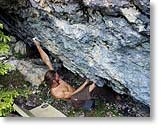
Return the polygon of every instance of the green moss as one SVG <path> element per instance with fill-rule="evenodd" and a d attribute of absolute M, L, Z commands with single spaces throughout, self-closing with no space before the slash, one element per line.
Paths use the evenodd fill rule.
<path fill-rule="evenodd" d="M 15 58 L 20 59 L 22 59 L 26 57 L 27 56 L 20 53 L 14 53 Z"/>

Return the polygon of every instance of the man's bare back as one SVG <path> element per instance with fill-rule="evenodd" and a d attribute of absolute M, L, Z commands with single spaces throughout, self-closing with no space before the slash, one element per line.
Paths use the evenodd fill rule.
<path fill-rule="evenodd" d="M 60 78 L 59 83 L 56 87 L 51 87 L 51 95 L 54 97 L 59 99 L 60 98 L 65 99 L 69 99 L 72 95 L 75 90 L 76 89 L 72 87 L 67 83 L 61 79 Z"/>
<path fill-rule="evenodd" d="M 82 85 L 83 86 L 81 86 L 77 89 L 71 86 L 67 83 L 61 79 L 59 79 L 57 86 L 53 85 L 52 84 L 51 91 L 51 95 L 54 97 L 60 99 L 58 98 L 63 99 L 67 99 L 71 98 L 71 96 L 83 90 L 89 82 L 88 78 Z M 95 84 L 93 84 L 89 86 L 89 92 L 90 92 L 95 88 Z"/>

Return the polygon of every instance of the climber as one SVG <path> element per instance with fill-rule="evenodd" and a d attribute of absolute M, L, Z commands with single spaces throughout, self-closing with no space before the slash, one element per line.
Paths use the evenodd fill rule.
<path fill-rule="evenodd" d="M 91 98 L 91 93 L 94 89 L 96 86 L 94 82 L 90 82 L 87 78 L 86 81 L 78 88 L 77 89 L 71 86 L 63 80 L 61 79 L 59 74 L 57 73 L 59 72 L 54 71 L 52 64 L 48 56 L 43 50 L 40 45 L 40 42 L 34 38 L 33 37 L 33 41 L 36 46 L 41 57 L 43 62 L 47 65 L 49 69 L 46 73 L 44 77 L 44 80 L 46 83 L 50 88 L 51 95 L 55 98 L 59 99 L 70 100 L 75 107 L 79 108 L 79 107 L 88 104 L 85 102 L 91 103 L 92 105 Z"/>

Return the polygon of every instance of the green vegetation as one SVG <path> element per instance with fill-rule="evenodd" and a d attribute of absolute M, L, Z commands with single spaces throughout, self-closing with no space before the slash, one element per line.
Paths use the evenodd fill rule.
<path fill-rule="evenodd" d="M 27 97 L 30 92 L 29 90 L 19 89 L 14 90 L 10 90 L 4 89 L 5 90 L 0 90 L 0 95 L 1 93 L 0 98 L 0 116 L 6 116 L 11 112 L 14 110 L 12 104 L 13 106 L 14 100 L 15 98 L 19 96 L 23 96 Z"/>
<path fill-rule="evenodd" d="M 94 101 L 96 102 L 96 106 L 95 107 L 92 111 L 88 111 L 86 112 L 86 116 L 91 117 L 117 117 L 121 116 L 121 113 L 116 109 L 115 108 L 113 105 L 113 104 L 106 105 L 106 102 L 103 101 L 98 99 L 99 100 Z"/>
<path fill-rule="evenodd" d="M 1 75 L 0 78 L 1 76 L 0 83 L 4 84 L 2 85 L 4 86 L 0 88 L 0 116 L 6 116 L 12 112 L 13 111 L 14 111 L 12 106 L 15 98 L 17 98 L 19 96 L 23 96 L 27 98 L 29 94 L 30 95 L 32 93 L 31 90 L 29 90 L 30 83 L 25 81 L 24 78 L 21 73 L 17 70 L 13 71 L 9 72 L 11 73 L 6 74 L 2 77 Z"/>
<path fill-rule="evenodd" d="M 13 107 L 12 106 L 14 99 L 14 98 L 18 96 L 18 93 L 15 91 L 9 91 L 1 90 L 0 93 L 1 94 L 0 99 L 0 116 L 5 116 L 9 113 L 13 111 Z"/>
<path fill-rule="evenodd" d="M 4 75 L 8 73 L 7 72 L 11 67 L 11 65 L 5 63 L 1 63 L 0 61 L 0 75 Z"/>
<path fill-rule="evenodd" d="M 26 56 L 20 53 L 14 53 L 15 58 L 20 59 L 18 60 L 25 58 Z"/>
<path fill-rule="evenodd" d="M 10 38 L 4 34 L 2 30 L 3 30 L 3 26 L 0 22 L 0 56 L 3 56 L 8 55 L 10 47 L 9 49 L 9 47 L 8 43 L 10 40 Z M 9 64 L 3 63 L 1 60 L 0 63 L 0 75 L 4 75 L 8 73 L 7 72 L 11 67 Z"/>
<path fill-rule="evenodd" d="M 11 67 L 11 65 L 4 63 L 1 59 L 0 61 L 0 78 L 1 76 L 0 83 L 4 84 L 0 88 L 0 116 L 6 116 L 11 112 L 14 110 L 13 107 L 14 99 L 19 96 L 23 96 L 27 97 L 29 93 L 31 92 L 23 87 L 23 86 L 22 82 L 25 82 L 22 79 L 24 78 L 21 76 L 17 78 L 22 78 L 18 80 L 15 80 L 15 76 L 19 76 L 19 73 L 17 72 L 18 75 L 15 75 L 15 73 L 12 73 L 8 74 L 8 71 Z M 8 44 L 10 42 L 10 38 L 4 34 L 2 30 L 3 30 L 3 26 L 0 22 L 0 57 L 7 56 L 9 53 L 10 48 Z M 22 87 L 24 88 L 18 88 L 18 87 Z M 21 86 L 20 84 L 21 82 Z"/>

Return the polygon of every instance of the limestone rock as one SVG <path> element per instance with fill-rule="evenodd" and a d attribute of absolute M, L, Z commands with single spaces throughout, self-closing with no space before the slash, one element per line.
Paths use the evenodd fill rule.
<path fill-rule="evenodd" d="M 14 65 L 14 68 L 20 71 L 20 73 L 24 75 L 25 76 L 25 80 L 29 82 L 34 86 L 39 86 L 42 82 L 44 80 L 44 76 L 46 72 L 48 69 L 43 66 L 37 65 L 31 62 L 32 61 L 18 60 L 10 60 L 8 63 L 12 65 L 13 67 Z"/>
<path fill-rule="evenodd" d="M 134 1 L 126 0 L 78 0 L 80 1 L 72 0 L 59 0 L 58 2 L 50 1 L 47 5 L 51 10 L 51 12 L 45 11 L 44 8 L 39 6 L 39 3 L 35 2 L 33 5 L 29 1 L 23 0 L 22 4 L 12 5 L 6 4 L 0 0 L 0 8 L 5 11 L 8 15 L 13 20 L 14 26 L 9 26 L 9 24 L 4 21 L 6 27 L 25 42 L 30 44 L 33 37 L 37 36 L 42 41 L 41 45 L 51 53 L 51 56 L 57 56 L 63 63 L 63 65 L 74 73 L 77 73 L 81 76 L 85 76 L 96 82 L 98 86 L 102 86 L 104 84 L 108 84 L 116 91 L 120 93 L 125 93 L 130 95 L 144 103 L 150 106 L 150 37 L 150 30 L 149 5 L 149 0 L 132 0 Z M 4 14 L 0 14 L 5 19 L 7 19 Z M 11 11 L 13 15 L 10 15 Z"/>
<path fill-rule="evenodd" d="M 17 40 L 16 39 L 14 36 L 10 36 L 11 41 L 9 42 L 13 43 L 16 43 Z"/>
<path fill-rule="evenodd" d="M 150 15 L 150 0 L 133 0 L 134 4 L 145 14 Z"/>
<path fill-rule="evenodd" d="M 19 41 L 15 43 L 14 52 L 18 54 L 25 55 L 26 55 L 26 44 L 24 42 L 20 41 Z"/>

